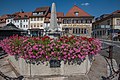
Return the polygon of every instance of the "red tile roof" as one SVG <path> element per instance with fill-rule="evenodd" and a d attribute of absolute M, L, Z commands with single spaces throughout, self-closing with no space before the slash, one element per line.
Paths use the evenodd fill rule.
<path fill-rule="evenodd" d="M 17 20 L 15 19 L 28 19 L 32 14 L 32 12 L 21 12 L 14 14 L 17 16 L 13 19 Z"/>
<path fill-rule="evenodd" d="M 36 8 L 34 12 L 32 13 L 40 12 L 44 12 L 44 14 L 42 15 L 37 16 L 39 15 L 36 16 L 34 15 L 30 16 L 32 17 L 39 17 L 39 16 L 43 17 L 47 15 L 48 12 L 49 14 L 50 8 L 49 6 L 45 6 L 47 7 L 42 7 Z"/>
<path fill-rule="evenodd" d="M 88 16 L 92 16 L 90 15 L 77 6 L 75 4 L 67 13 L 65 17 L 77 17 Z M 75 12 L 78 12 L 78 16 L 75 15 Z"/>
<path fill-rule="evenodd" d="M 42 7 L 36 8 L 34 12 L 38 12 L 50 10 L 48 9 L 51 7 L 47 6 L 46 7 Z"/>
<path fill-rule="evenodd" d="M 115 10 L 117 11 L 112 12 L 112 14 L 116 14 L 120 13 L 120 10 Z"/>
<path fill-rule="evenodd" d="M 45 19 L 45 23 L 49 23 L 50 21 L 49 20 L 51 16 L 51 13 L 48 13 Z M 64 17 L 64 13 L 62 12 L 57 12 L 57 18 L 61 18 Z M 56 22 L 61 23 L 62 21 L 62 19 L 60 19 Z"/>
<path fill-rule="evenodd" d="M 57 13 L 57 17 L 63 17 L 64 15 L 64 13 L 62 12 L 57 12 L 56 15 Z M 51 17 L 51 13 L 48 13 L 46 17 L 50 17 L 49 18 Z"/>
<path fill-rule="evenodd" d="M 0 23 L 5 23 L 7 18 L 11 15 L 8 14 L 0 16 Z"/>

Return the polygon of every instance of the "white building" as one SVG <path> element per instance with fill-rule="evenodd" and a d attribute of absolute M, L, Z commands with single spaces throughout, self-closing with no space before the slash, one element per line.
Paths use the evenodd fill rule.
<path fill-rule="evenodd" d="M 13 23 L 19 28 L 24 30 L 28 30 L 30 25 L 28 24 L 30 23 L 29 18 L 32 14 L 32 12 L 21 12 L 14 18 L 14 22 Z"/>

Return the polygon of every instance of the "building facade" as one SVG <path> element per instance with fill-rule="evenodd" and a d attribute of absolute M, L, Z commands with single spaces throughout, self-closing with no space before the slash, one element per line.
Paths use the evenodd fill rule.
<path fill-rule="evenodd" d="M 30 24 L 29 17 L 32 16 L 32 12 L 19 12 L 21 13 L 17 14 L 18 15 L 14 17 L 14 25 L 16 25 L 16 27 L 17 27 L 24 30 L 28 30 L 30 26 L 29 22 Z"/>
<path fill-rule="evenodd" d="M 4 23 L 2 24 L 2 21 L 0 25 L 4 25 L 9 24 L 11 22 L 17 27 L 24 30 L 27 30 L 29 35 L 32 36 L 42 36 L 45 31 L 47 31 L 48 27 L 50 27 L 50 22 L 51 12 L 50 7 L 46 6 L 47 7 L 40 7 L 35 9 L 35 11 L 31 12 L 23 12 L 25 11 L 17 12 L 15 13 L 10 15 L 9 17 L 5 17 L 5 21 L 3 21 Z M 74 5 L 67 13 L 64 17 L 64 12 L 57 12 L 57 19 L 58 25 L 63 32 L 67 33 L 72 35 L 83 36 L 91 37 L 92 29 L 92 25 L 93 19 L 94 17 L 90 15 L 78 7 L 79 6 Z"/>
<path fill-rule="evenodd" d="M 31 15 L 29 19 L 30 21 L 30 28 L 29 29 L 31 36 L 39 36 L 43 34 L 44 28 L 44 24 L 45 18 L 50 11 L 50 7 L 39 7 L 41 8 L 36 8 L 34 12 L 32 12 L 32 17 Z"/>
<path fill-rule="evenodd" d="M 110 14 L 104 14 L 97 18 L 96 18 L 94 23 L 93 24 L 92 29 L 93 31 L 92 36 L 96 38 L 109 38 L 109 39 L 115 34 L 118 32 L 119 32 L 120 28 L 120 10 L 118 10 Z"/>
<path fill-rule="evenodd" d="M 62 30 L 66 32 L 64 33 L 72 34 L 70 35 L 84 36 L 91 37 L 92 29 L 92 25 L 93 19 L 94 17 L 90 15 L 78 7 L 79 6 L 74 5 L 67 13 L 64 17 L 63 20 L 62 26 Z"/>

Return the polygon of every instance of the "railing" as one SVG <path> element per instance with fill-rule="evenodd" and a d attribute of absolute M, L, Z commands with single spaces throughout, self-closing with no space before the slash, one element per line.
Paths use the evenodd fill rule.
<path fill-rule="evenodd" d="M 0 76 L 6 80 L 23 80 L 24 77 L 23 76 L 15 77 L 11 77 L 7 76 L 2 72 L 0 70 Z M 0 51 L 2 51 L 2 48 L 0 46 Z M 4 52 L 4 54 L 5 54 L 5 53 Z"/>
<path fill-rule="evenodd" d="M 23 80 L 24 77 L 23 76 L 15 77 L 9 77 L 4 74 L 0 71 L 0 76 L 4 78 L 6 80 Z"/>
<path fill-rule="evenodd" d="M 105 77 L 102 76 L 103 80 L 110 80 L 114 78 L 116 78 L 114 77 L 118 75 L 118 80 L 120 80 L 120 63 L 119 65 L 119 69 L 117 70 L 114 69 L 113 64 L 113 60 L 112 62 L 113 56 L 113 46 L 111 45 L 107 47 L 102 49 L 103 50 L 109 49 L 108 50 L 107 52 L 109 53 L 109 56 L 104 56 L 106 60 L 108 60 L 106 58 L 110 59 L 110 63 L 108 61 L 106 61 L 110 64 L 109 66 L 114 73 L 112 74 L 109 75 L 111 76 Z"/>

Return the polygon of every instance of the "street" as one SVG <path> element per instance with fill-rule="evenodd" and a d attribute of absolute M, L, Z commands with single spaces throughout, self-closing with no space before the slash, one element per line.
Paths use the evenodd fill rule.
<path fill-rule="evenodd" d="M 120 64 L 120 58 L 119 60 L 120 56 L 120 42 L 119 41 L 115 41 L 105 40 L 101 40 L 102 42 L 102 48 L 108 47 L 109 45 L 113 45 L 113 58 L 116 60 L 117 64 Z M 108 52 L 107 51 L 109 50 L 104 50 L 100 51 L 100 54 L 107 56 L 108 56 Z"/>

